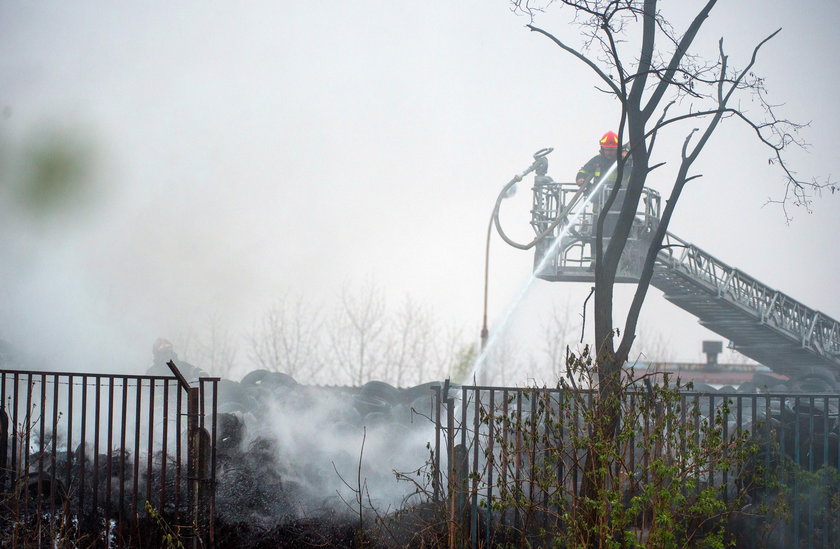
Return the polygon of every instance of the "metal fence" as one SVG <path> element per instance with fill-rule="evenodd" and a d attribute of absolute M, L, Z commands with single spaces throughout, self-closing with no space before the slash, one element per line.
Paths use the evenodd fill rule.
<path fill-rule="evenodd" d="M 730 525 L 739 531 L 739 547 L 840 547 L 840 394 L 796 394 L 681 392 L 666 404 L 656 401 L 652 392 L 644 390 L 624 394 L 622 421 L 628 423 L 613 476 L 614 488 L 628 495 L 635 494 L 651 480 L 653 460 L 663 456 L 671 464 L 683 459 L 695 489 L 714 488 L 721 498 L 733 502 Z M 532 547 L 552 543 L 552 532 L 562 532 L 564 511 L 579 494 L 584 476 L 585 449 L 577 446 L 591 429 L 593 392 L 480 386 L 436 389 L 434 497 L 446 501 L 454 536 L 470 547 L 493 547 L 500 543 L 523 543 L 525 538 Z M 714 435 L 719 442 L 701 464 L 685 446 L 695 447 Z M 738 439 L 747 450 L 733 460 Z M 634 528 L 644 529 L 644 520 Z"/>
<path fill-rule="evenodd" d="M 217 378 L 203 378 L 189 384 L 173 364 L 173 376 L 121 375 L 10 370 L 0 370 L 0 498 L 6 520 L 0 523 L 14 546 L 21 524 L 54 530 L 70 528 L 95 544 L 138 546 L 154 523 L 164 522 L 172 529 L 186 535 L 194 545 L 213 546 Z"/>

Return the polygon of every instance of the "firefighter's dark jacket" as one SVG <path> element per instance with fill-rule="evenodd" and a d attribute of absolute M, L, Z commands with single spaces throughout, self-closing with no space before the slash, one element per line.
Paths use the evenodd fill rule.
<path fill-rule="evenodd" d="M 575 178 L 575 181 L 582 178 L 585 180 L 584 184 L 596 181 L 600 178 L 601 174 L 605 173 L 612 165 L 616 160 L 611 160 L 599 153 L 587 162 L 578 172 Z M 613 174 L 611 179 L 615 180 L 615 174 Z"/>

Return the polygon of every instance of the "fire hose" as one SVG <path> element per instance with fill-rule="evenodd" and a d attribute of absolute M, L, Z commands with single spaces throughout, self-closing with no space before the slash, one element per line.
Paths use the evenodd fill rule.
<path fill-rule="evenodd" d="M 502 189 L 499 194 L 496 201 L 491 219 L 502 239 L 508 244 L 518 249 L 527 250 L 533 247 L 540 241 L 553 232 L 558 225 L 565 220 L 573 208 L 585 193 L 585 186 L 581 186 L 566 206 L 550 224 L 531 241 L 527 244 L 523 244 L 516 242 L 506 235 L 501 226 L 499 218 L 499 213 L 502 201 L 511 193 L 511 189 L 527 175 L 537 169 L 538 166 L 544 162 L 543 158 L 552 152 L 554 148 L 543 148 L 534 153 L 534 162 L 523 172 L 514 176 Z"/>

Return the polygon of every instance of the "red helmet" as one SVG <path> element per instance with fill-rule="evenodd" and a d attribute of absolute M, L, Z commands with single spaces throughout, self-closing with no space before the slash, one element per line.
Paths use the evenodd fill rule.
<path fill-rule="evenodd" d="M 618 137 L 616 133 L 612 131 L 609 131 L 603 135 L 599 143 L 601 148 L 610 149 L 617 149 L 619 145 L 618 142 Z"/>

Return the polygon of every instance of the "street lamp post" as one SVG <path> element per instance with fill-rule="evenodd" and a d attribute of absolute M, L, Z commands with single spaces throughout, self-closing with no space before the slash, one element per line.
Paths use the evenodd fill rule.
<path fill-rule="evenodd" d="M 489 336 L 488 321 L 488 303 L 489 269 L 490 239 L 495 218 L 498 212 L 498 208 L 495 208 L 489 219 L 486 236 L 485 251 L 484 282 L 483 309 L 483 320 L 480 335 L 480 346 L 479 357 L 486 363 L 487 358 L 484 354 L 486 349 Z M 504 198 L 508 198 L 514 195 L 516 191 L 516 183 L 522 180 L 523 174 L 514 176 L 512 184 L 508 184 Z M 486 381 L 486 368 L 479 368 L 476 384 L 480 385 L 484 385 Z"/>
<path fill-rule="evenodd" d="M 534 171 L 539 166 L 547 170 L 547 162 L 545 158 L 554 148 L 545 148 L 539 150 L 533 155 L 534 161 L 531 166 L 520 174 L 515 175 L 505 186 L 497 199 L 494 209 L 490 217 L 487 230 L 485 248 L 484 286 L 483 305 L 483 319 L 480 337 L 480 350 L 479 359 L 486 363 L 487 358 L 485 354 L 489 336 L 489 331 L 487 323 L 488 311 L 489 262 L 490 240 L 493 225 L 497 218 L 501 201 L 514 195 L 516 191 L 517 183 L 521 182 L 526 175 Z M 486 379 L 485 368 L 481 367 L 478 372 L 476 383 L 484 386 Z"/>
<path fill-rule="evenodd" d="M 486 240 L 485 251 L 484 284 L 483 307 L 483 320 L 481 332 L 481 346 L 480 351 L 483 353 L 486 347 L 489 333 L 487 324 L 488 314 L 488 295 L 489 273 L 489 262 L 490 240 L 492 229 L 494 216 L 492 214 L 488 224 Z"/>

